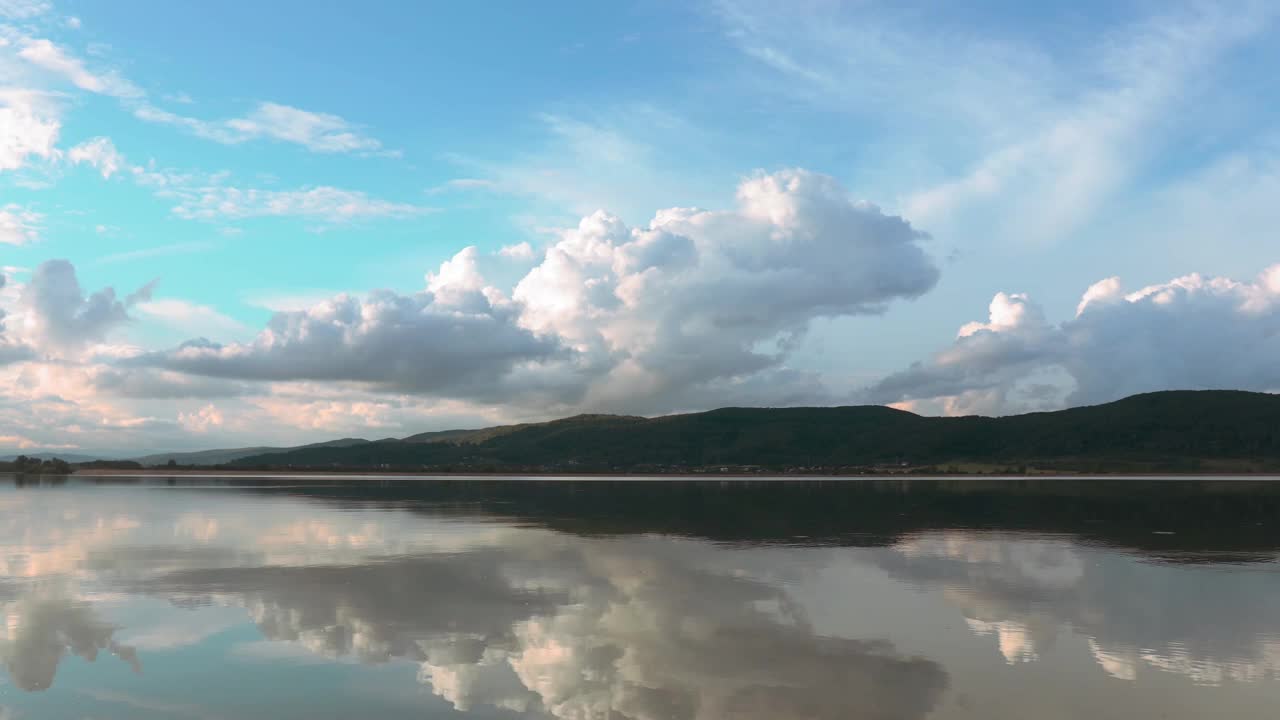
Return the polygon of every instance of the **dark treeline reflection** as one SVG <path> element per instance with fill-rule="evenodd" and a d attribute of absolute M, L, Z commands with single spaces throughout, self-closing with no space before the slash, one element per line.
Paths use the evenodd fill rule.
<path fill-rule="evenodd" d="M 928 480 L 660 481 L 620 480 L 561 481 L 542 479 L 497 480 L 463 479 L 284 482 L 277 479 L 232 478 L 221 481 L 253 492 L 282 493 L 334 502 L 409 509 L 433 514 L 517 522 L 584 535 L 655 533 L 730 542 L 879 546 L 889 545 L 912 533 L 944 529 L 997 530 L 1073 535 L 1084 541 L 1143 552 L 1168 560 L 1223 561 L 1270 560 L 1280 547 L 1280 483 L 1262 480 Z"/>

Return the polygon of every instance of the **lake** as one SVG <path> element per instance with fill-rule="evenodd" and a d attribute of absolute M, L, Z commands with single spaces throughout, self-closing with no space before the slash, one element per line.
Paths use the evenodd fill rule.
<path fill-rule="evenodd" d="M 6 720 L 316 718 L 555 718 L 563 720 L 942 720 L 1275 718 L 1280 703 L 1280 482 L 1229 480 L 949 480 L 756 481 L 340 480 L 222 477 L 80 479 L 36 482 L 0 477 L 0 718 Z"/>

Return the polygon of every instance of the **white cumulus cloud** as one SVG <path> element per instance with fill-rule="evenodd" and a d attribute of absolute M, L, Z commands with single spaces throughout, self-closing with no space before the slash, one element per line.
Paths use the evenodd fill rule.
<path fill-rule="evenodd" d="M 563 234 L 508 295 L 481 276 L 474 247 L 465 249 L 428 276 L 425 290 L 412 296 L 380 291 L 362 299 L 343 295 L 299 311 L 277 313 L 266 330 L 250 343 L 219 346 L 196 342 L 169 355 L 163 362 L 172 369 L 221 377 L 266 380 L 350 380 L 398 390 L 454 397 L 560 402 L 564 405 L 653 410 L 738 401 L 783 403 L 818 398 L 822 389 L 814 377 L 784 367 L 791 348 L 815 317 L 882 313 L 892 300 L 919 296 L 933 287 L 939 273 L 922 248 L 923 235 L 904 220 L 850 199 L 832 178 L 797 170 L 749 178 L 739 188 L 737 208 L 726 212 L 679 208 L 659 211 L 646 227 L 632 228 L 605 212 L 594 213 Z M 507 255 L 534 257 L 533 248 L 522 248 Z"/>
<path fill-rule="evenodd" d="M 924 236 L 899 217 L 885 215 L 872 205 L 852 201 L 832 178 L 800 170 L 751 177 L 739 186 L 737 210 L 720 212 L 681 208 L 659 211 L 647 227 L 630 228 L 613 216 L 600 212 L 586 218 L 547 251 L 544 260 L 516 285 L 513 298 L 523 307 L 523 323 L 542 333 L 553 333 L 584 354 L 605 359 L 610 371 L 594 388 L 593 401 L 603 406 L 645 398 L 657 407 L 691 399 L 687 392 L 705 385 L 750 395 L 750 386 L 763 380 L 782 402 L 792 390 L 769 372 L 782 368 L 793 341 L 804 333 L 813 318 L 883 313 L 891 300 L 917 297 L 932 288 L 939 274 L 920 244 Z"/>
<path fill-rule="evenodd" d="M 1058 374 L 1060 381 L 1049 406 L 1095 404 L 1137 393 L 1171 389 L 1238 389 L 1260 391 L 1280 391 L 1280 267 L 1271 266 L 1251 282 L 1193 274 L 1126 293 L 1118 278 L 1103 279 L 1086 290 L 1073 318 L 1058 324 L 1049 324 L 1040 308 L 1027 295 L 999 293 L 991 303 L 989 321 L 966 324 L 952 346 L 883 380 L 866 391 L 866 400 L 882 403 L 904 403 L 921 410 L 1012 412 L 1025 409 L 1026 394 L 1045 390 L 1036 379 Z"/>

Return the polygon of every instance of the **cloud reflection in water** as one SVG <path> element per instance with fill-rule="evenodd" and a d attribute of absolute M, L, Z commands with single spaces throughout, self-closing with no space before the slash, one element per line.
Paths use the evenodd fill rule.
<path fill-rule="evenodd" d="M 867 518 L 840 520 L 823 491 L 794 496 L 787 526 L 830 528 L 822 537 L 753 536 L 752 525 L 733 521 L 759 504 L 686 503 L 675 534 L 659 523 L 646 535 L 635 519 L 661 520 L 651 509 L 628 515 L 626 530 L 613 530 L 614 508 L 594 516 L 582 489 L 546 494 L 533 514 L 522 503 L 500 503 L 500 512 L 465 503 L 408 503 L 232 490 L 71 487 L 54 491 L 6 490 L 0 520 L 0 561 L 9 572 L 0 589 L 5 624 L 0 655 L 15 688 L 48 690 L 64 658 L 114 654 L 138 668 L 138 653 L 159 674 L 177 653 L 235 686 L 251 676 L 282 677 L 282 693 L 315 676 L 315 703 L 355 703 L 334 680 L 365 668 L 399 668 L 396 682 L 413 687 L 402 672 L 415 666 L 420 691 L 402 717 L 420 716 L 425 704 L 479 718 L 511 714 L 560 720 L 775 720 L 944 720 L 972 717 L 965 704 L 1006 720 L 971 684 L 975 674 L 1027 673 L 1052 661 L 1093 668 L 1097 680 L 1137 687 L 1154 675 L 1182 683 L 1177 692 L 1275 679 L 1280 668 L 1280 575 L 1257 540 L 1231 563 L 1179 562 L 1126 545 L 1108 546 L 1093 536 L 948 527 L 946 515 L 932 515 L 927 526 L 859 497 L 876 523 L 873 532 L 859 533 Z M 165 696 L 149 675 L 128 691 L 137 708 L 211 705 L 212 715 L 239 716 L 217 704 L 228 698 Z M 123 697 L 116 687 L 82 687 L 84 674 L 67 674 L 57 684 L 94 697 Z M 959 632 L 962 643 L 913 631 L 916 623 Z M 931 599 L 917 618 L 898 611 L 921 593 Z M 833 573 L 846 597 L 818 590 Z M 1093 682 L 1076 679 L 1059 690 L 1068 694 Z M 1126 527 L 1124 543 L 1144 535 Z M 86 672 L 103 678 L 101 660 Z M 819 523 L 803 522 L 806 506 Z M 94 716 L 115 717 L 105 705 Z"/>

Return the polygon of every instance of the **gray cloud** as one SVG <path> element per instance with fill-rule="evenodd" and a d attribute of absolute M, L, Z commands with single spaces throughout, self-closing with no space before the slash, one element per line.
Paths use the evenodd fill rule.
<path fill-rule="evenodd" d="M 190 343 L 164 356 L 144 359 L 173 370 L 206 376 L 252 380 L 317 380 L 366 382 L 383 389 L 451 395 L 484 395 L 519 363 L 535 361 L 555 355 L 560 350 L 554 339 L 539 337 L 519 326 L 514 308 L 491 300 L 477 288 L 456 296 L 428 291 L 406 296 L 383 290 L 362 298 L 342 295 L 304 311 L 277 313 L 263 332 L 249 344 L 219 345 L 199 341 Z"/>
<path fill-rule="evenodd" d="M 1273 391 L 1280 387 L 1280 268 L 1274 265 L 1250 283 L 1191 275 L 1125 294 L 1117 278 L 1100 281 L 1085 292 L 1074 318 L 1055 325 L 1046 321 L 1040 308 L 1027 296 L 1000 294 L 992 301 L 989 322 L 966 325 L 952 346 L 929 359 L 889 376 L 867 390 L 863 397 L 869 402 L 938 401 L 946 411 L 1010 412 L 1028 409 L 1027 402 L 1040 406 L 1095 404 L 1142 392 L 1172 389 L 1231 389 Z"/>
<path fill-rule="evenodd" d="M 175 399 L 236 397 L 248 394 L 250 389 L 245 383 L 195 376 L 153 368 L 137 367 L 118 367 L 102 366 L 91 369 L 90 375 L 94 388 L 102 392 L 122 397 L 136 399 Z"/>
<path fill-rule="evenodd" d="M 34 358 L 35 354 L 31 349 L 25 346 L 8 343 L 0 341 L 0 365 L 26 361 Z"/>

